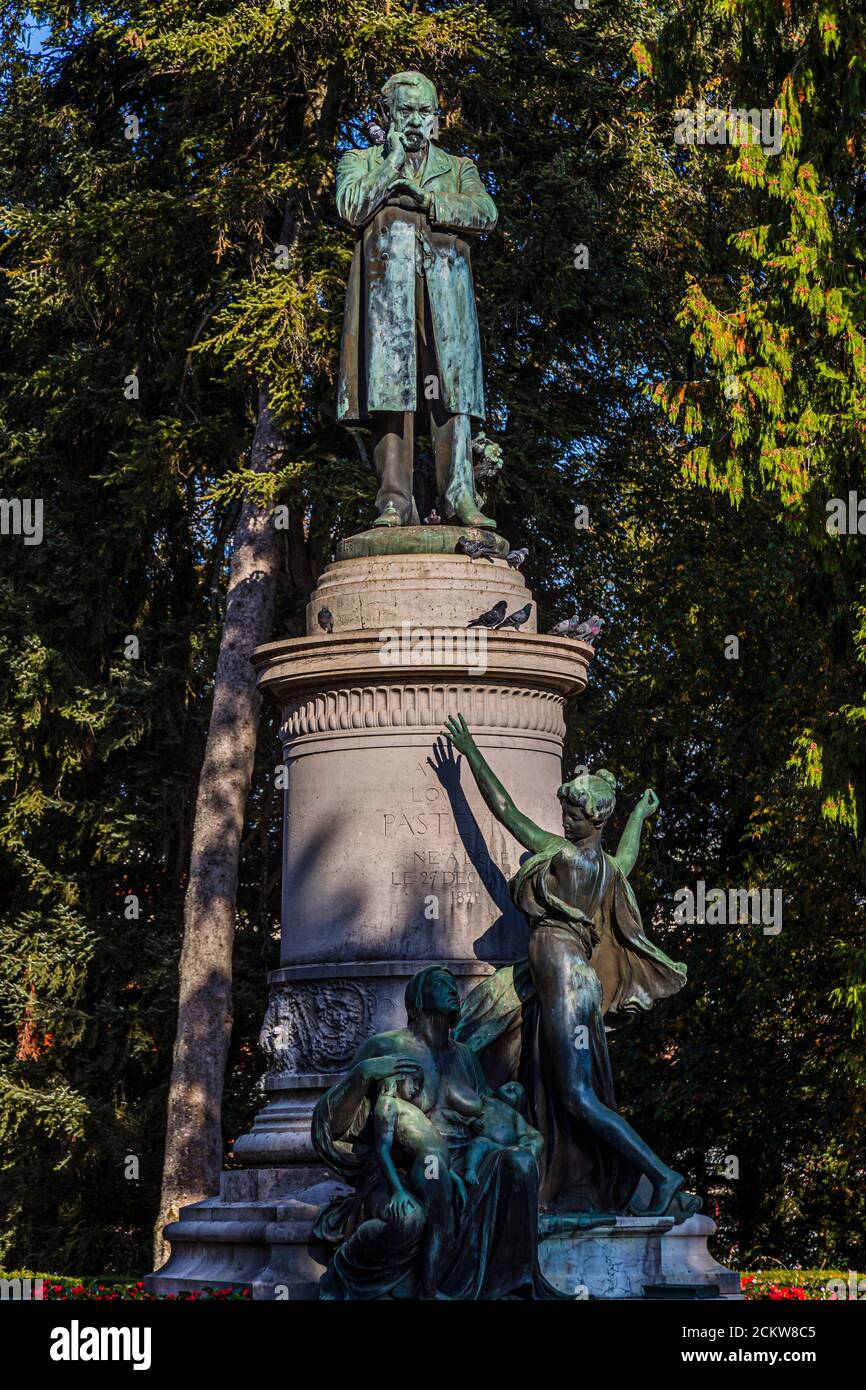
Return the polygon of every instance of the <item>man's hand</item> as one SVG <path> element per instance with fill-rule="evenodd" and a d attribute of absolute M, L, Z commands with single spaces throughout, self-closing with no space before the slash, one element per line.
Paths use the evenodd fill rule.
<path fill-rule="evenodd" d="M 409 206 L 414 205 L 428 214 L 432 204 L 432 198 L 419 186 L 410 179 L 401 177 L 393 181 L 389 189 L 389 196 L 397 195 L 402 206 L 407 206 L 406 199 L 411 200 Z"/>
<path fill-rule="evenodd" d="M 384 153 L 389 164 L 396 170 L 402 169 L 406 160 L 407 152 L 399 131 L 392 125 L 389 129 L 386 139 Z"/>

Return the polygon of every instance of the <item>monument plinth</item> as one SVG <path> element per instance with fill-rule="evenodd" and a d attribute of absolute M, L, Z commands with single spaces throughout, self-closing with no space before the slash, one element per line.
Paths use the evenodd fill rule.
<path fill-rule="evenodd" d="M 584 1223 L 548 1217 L 541 1218 L 540 1266 L 547 1279 L 557 1288 L 577 1299 L 610 1300 L 659 1298 L 743 1300 L 738 1273 L 719 1264 L 710 1253 L 706 1245 L 717 1229 L 711 1218 L 697 1212 L 677 1225 L 672 1217 L 620 1216 L 588 1217 Z"/>
<path fill-rule="evenodd" d="M 462 537 L 478 539 L 483 535 L 496 558 L 505 559 L 510 548 L 505 538 L 492 531 L 481 532 L 478 528 L 450 525 L 421 525 L 396 527 L 375 527 L 344 539 L 337 546 L 336 557 L 338 561 L 385 555 L 415 555 L 438 554 L 453 557 L 457 541 Z"/>
<path fill-rule="evenodd" d="M 286 771 L 281 966 L 271 977 L 271 1000 L 262 1033 L 271 1103 L 235 1147 L 235 1158 L 246 1164 L 316 1163 L 309 1136 L 312 1107 L 320 1091 L 343 1072 L 365 1037 L 399 1025 L 407 981 L 428 963 L 446 963 L 466 991 L 483 975 L 525 950 L 526 925 L 508 897 L 507 880 L 523 854 L 518 842 L 494 821 L 471 781 L 460 778 L 456 761 L 438 737 L 447 716 L 466 711 L 501 775 L 521 780 L 529 813 L 551 819 L 561 771 L 565 700 L 584 687 L 591 649 L 580 643 L 535 633 L 467 630 L 468 621 L 504 598 L 510 612 L 531 600 L 523 578 L 501 561 L 479 564 L 460 556 L 434 554 L 341 560 L 329 566 L 307 610 L 310 636 L 269 643 L 255 654 L 260 687 L 281 704 L 281 741 Z M 334 617 L 334 633 L 322 634 L 316 615 L 325 605 Z M 467 632 L 474 645 L 468 656 L 462 645 Z"/>
<path fill-rule="evenodd" d="M 453 535 L 448 551 L 392 551 L 362 556 L 346 556 L 327 566 L 307 607 L 307 633 L 321 637 L 318 614 L 324 606 L 332 612 L 335 639 L 360 631 L 372 635 L 406 621 L 428 627 L 464 627 L 469 620 L 506 598 L 509 612 L 522 606 L 532 597 L 520 572 L 509 567 L 502 559 L 470 561 L 455 552 L 453 537 L 465 534 L 453 527 L 420 527 L 425 537 L 447 531 Z M 365 534 L 397 543 L 411 527 L 393 531 L 376 531 Z M 520 635 L 537 632 L 536 612 L 534 605 Z M 284 645 L 271 643 L 259 651 L 260 670 L 273 647 Z"/>
<path fill-rule="evenodd" d="M 186 1208 L 165 1231 L 173 1249 L 168 1263 L 145 1281 L 150 1291 L 164 1293 L 210 1285 L 252 1284 L 255 1298 L 314 1298 L 330 1252 L 311 1233 L 320 1206 L 341 1189 L 314 1152 L 309 1131 L 315 1102 L 341 1076 L 364 1039 L 399 1025 L 406 982 L 427 964 L 444 964 L 464 995 L 485 975 L 526 951 L 526 926 L 506 887 L 525 852 L 498 823 L 439 736 L 446 718 L 461 711 L 469 717 L 492 766 L 521 785 L 527 813 L 555 828 L 567 699 L 584 688 L 592 649 L 581 642 L 536 633 L 535 606 L 519 632 L 466 629 L 471 620 L 503 599 L 510 613 L 533 601 L 522 575 L 500 559 L 474 561 L 453 552 L 373 555 L 336 561 L 327 568 L 307 610 L 307 636 L 268 643 L 254 654 L 260 688 L 281 706 L 280 738 L 285 776 L 281 964 L 269 977 L 270 999 L 259 1040 L 267 1063 L 266 1104 L 233 1149 L 238 1168 L 223 1173 L 220 1195 Z M 333 615 L 333 633 L 323 633 L 317 617 L 323 607 Z"/>

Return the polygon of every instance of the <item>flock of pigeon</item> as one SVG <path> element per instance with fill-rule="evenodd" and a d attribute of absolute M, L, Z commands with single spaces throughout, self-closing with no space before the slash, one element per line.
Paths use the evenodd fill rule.
<path fill-rule="evenodd" d="M 493 630 L 518 630 L 529 620 L 533 606 L 531 602 L 507 615 L 507 601 L 501 600 L 490 609 L 482 613 L 468 623 L 468 627 L 481 627 Z M 604 620 L 595 614 L 583 622 L 576 613 L 570 618 L 564 620 L 551 629 L 551 635 L 566 637 L 592 646 L 604 627 Z M 334 632 L 334 616 L 329 608 L 323 606 L 317 614 L 318 625 L 329 635 Z"/>
<path fill-rule="evenodd" d="M 532 607 L 531 602 L 506 617 L 507 603 L 503 600 L 469 622 L 468 627 L 483 627 L 494 630 L 518 629 L 526 623 L 531 613 Z M 580 641 L 592 646 L 604 626 L 604 620 L 595 615 L 582 622 L 577 614 L 555 625 L 550 634 Z"/>
<path fill-rule="evenodd" d="M 491 608 L 471 620 L 466 626 L 502 631 L 509 630 L 517 631 L 529 620 L 533 606 L 531 602 L 507 615 L 507 600 L 501 600 Z M 592 647 L 604 625 L 604 619 L 595 614 L 583 622 L 576 613 L 552 628 L 550 634 L 583 642 Z M 461 536 L 456 545 L 456 552 L 466 556 L 472 561 L 482 558 L 488 559 L 492 564 L 496 556 L 495 546 L 486 538 L 477 539 Z M 506 559 L 510 567 L 519 570 L 528 558 L 528 546 L 508 551 Z M 317 614 L 318 625 L 329 635 L 334 632 L 334 618 L 330 609 L 322 607 Z"/>

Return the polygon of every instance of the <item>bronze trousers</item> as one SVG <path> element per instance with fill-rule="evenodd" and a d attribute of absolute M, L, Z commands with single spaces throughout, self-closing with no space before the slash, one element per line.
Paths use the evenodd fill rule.
<path fill-rule="evenodd" d="M 425 276 L 416 273 L 415 286 L 416 351 L 418 367 L 415 411 L 397 412 L 375 412 L 372 417 L 373 431 L 373 456 L 380 485 L 376 503 L 379 516 L 390 504 L 397 510 L 402 524 L 418 524 L 420 520 L 412 493 L 416 417 L 420 426 L 428 425 L 432 441 L 437 489 L 446 520 L 455 515 L 461 507 L 475 500 L 471 452 L 471 420 L 468 415 L 451 413 L 446 410 L 438 393 L 439 375 L 429 298 Z"/>

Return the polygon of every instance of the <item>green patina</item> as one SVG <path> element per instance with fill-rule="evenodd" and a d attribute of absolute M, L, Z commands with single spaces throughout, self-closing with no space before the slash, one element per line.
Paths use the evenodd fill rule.
<path fill-rule="evenodd" d="M 346 298 L 336 412 L 341 422 L 372 421 L 374 459 L 380 483 L 375 526 L 411 526 L 420 520 L 411 491 L 416 428 L 431 434 L 439 503 L 444 521 L 455 519 L 462 525 L 493 529 L 495 523 L 481 513 L 473 479 L 471 421 L 483 421 L 485 412 L 480 341 L 470 256 L 470 238 L 494 229 L 498 212 L 471 159 L 446 153 L 435 143 L 438 127 L 435 87 L 422 74 L 400 72 L 384 86 L 388 130 L 383 144 L 346 153 L 338 163 L 336 196 L 339 214 L 357 233 Z"/>

